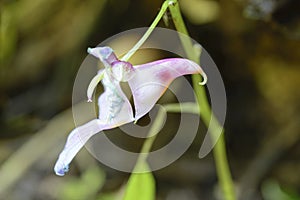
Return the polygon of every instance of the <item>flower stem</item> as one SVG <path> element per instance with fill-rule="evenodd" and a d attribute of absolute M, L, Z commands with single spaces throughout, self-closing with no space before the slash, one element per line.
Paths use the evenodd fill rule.
<path fill-rule="evenodd" d="M 161 124 L 163 115 L 162 109 L 160 108 L 149 132 L 149 134 L 142 147 L 141 152 L 137 160 L 137 162 L 133 172 L 142 172 L 140 171 L 145 169 L 141 166 L 143 166 L 150 151 L 154 141 L 157 135 L 158 130 Z M 128 53 L 124 55 L 121 59 L 123 61 L 128 61 L 132 56 L 143 44 L 148 38 L 163 16 L 167 9 L 169 5 L 170 4 L 166 1 L 165 1 L 162 6 L 159 12 L 152 23 L 148 29 L 139 41 L 134 45 L 132 49 L 128 51 Z"/>
<path fill-rule="evenodd" d="M 156 17 L 146 32 L 142 37 L 134 46 L 131 50 L 129 50 L 127 54 L 126 54 L 120 59 L 123 61 L 128 61 L 131 57 L 143 44 L 150 35 L 161 19 L 166 11 L 169 5 L 167 1 L 165 1 L 162 6 L 159 13 L 158 13 Z"/>
<path fill-rule="evenodd" d="M 145 169 L 142 167 L 146 161 L 148 155 L 161 127 L 163 124 L 164 120 L 163 120 L 166 114 L 166 113 L 163 108 L 160 107 L 158 111 L 152 126 L 151 127 L 149 131 L 148 136 L 143 144 L 142 148 L 140 153 L 135 167 L 133 171 L 134 172 L 143 172 Z"/>
<path fill-rule="evenodd" d="M 226 154 L 226 148 L 224 134 L 221 134 L 213 150 L 217 172 L 218 177 L 221 188 L 224 195 L 224 199 L 229 200 L 235 200 L 236 198 L 233 181 L 232 180 L 228 162 Z M 199 106 L 201 109 L 201 116 L 206 126 L 208 127 L 209 123 L 213 123 L 215 127 L 220 126 L 216 119 L 211 111 L 206 94 L 204 87 L 197 85 L 201 80 L 200 75 L 192 75 L 193 83 L 195 90 Z M 169 7 L 174 24 L 177 30 L 178 31 L 188 36 L 189 35 L 184 22 L 182 18 L 179 6 L 177 0 L 167 0 L 170 5 Z M 200 64 L 200 60 L 198 56 L 193 47 L 192 41 L 187 37 L 180 36 L 181 41 L 188 58 Z M 215 139 L 216 132 L 212 131 L 210 136 Z"/>

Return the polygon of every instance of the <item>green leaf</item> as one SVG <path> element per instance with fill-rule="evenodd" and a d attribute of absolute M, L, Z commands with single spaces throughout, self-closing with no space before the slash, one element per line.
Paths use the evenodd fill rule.
<path fill-rule="evenodd" d="M 80 178 L 71 178 L 61 189 L 60 194 L 58 199 L 64 200 L 65 199 L 71 200 L 86 199 L 95 199 L 95 197 L 97 193 L 103 185 L 105 181 L 105 175 L 103 171 L 97 166 L 91 166 L 84 172 Z"/>
<path fill-rule="evenodd" d="M 127 186 L 125 193 L 124 199 L 122 200 L 132 200 L 136 199 L 141 200 L 154 200 L 155 198 L 155 180 L 153 176 L 152 172 L 146 172 L 144 173 L 132 173 L 128 181 Z M 149 169 L 149 168 L 145 162 L 142 167 L 145 169 Z"/>
<path fill-rule="evenodd" d="M 277 181 L 273 180 L 268 180 L 264 182 L 262 186 L 262 194 L 265 200 L 299 200 L 300 198 L 296 193 L 296 192 L 287 191 L 283 190 Z"/>

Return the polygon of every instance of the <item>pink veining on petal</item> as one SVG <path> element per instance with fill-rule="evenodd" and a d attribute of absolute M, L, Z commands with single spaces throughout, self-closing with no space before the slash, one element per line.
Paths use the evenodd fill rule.
<path fill-rule="evenodd" d="M 135 76 L 130 80 L 128 82 L 132 92 L 133 96 L 136 113 L 135 114 L 136 121 L 150 111 L 161 96 L 174 79 L 178 77 L 183 75 L 201 73 L 203 72 L 200 66 L 194 62 L 187 59 L 177 58 L 171 58 L 152 62 L 140 65 L 134 66 L 135 70 Z"/>

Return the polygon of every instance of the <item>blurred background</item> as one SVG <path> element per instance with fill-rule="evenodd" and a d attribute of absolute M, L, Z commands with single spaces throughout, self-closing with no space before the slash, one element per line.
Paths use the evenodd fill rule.
<path fill-rule="evenodd" d="M 0 200 L 67 199 L 89 199 L 104 200 L 117 199 L 121 196 L 129 174 L 117 171 L 104 166 L 98 162 L 84 149 L 77 156 L 68 175 L 63 178 L 54 175 L 53 166 L 69 132 L 74 128 L 71 108 L 72 104 L 72 89 L 76 74 L 82 62 L 87 55 L 86 50 L 89 46 L 93 47 L 112 35 L 134 28 L 149 26 L 159 10 L 163 1 L 143 0 L 94 0 L 78 1 L 38 0 L 34 1 L 24 0 L 1 0 L 0 75 L 0 196 Z M 300 2 L 296 0 L 183 0 L 179 1 L 186 24 L 192 38 L 198 41 L 210 54 L 218 66 L 223 78 L 226 88 L 228 104 L 227 118 L 225 126 L 228 157 L 232 173 L 240 199 L 251 200 L 292 200 L 300 199 L 300 111 L 300 22 Z M 212 154 L 200 160 L 197 156 L 202 137 L 200 128 L 199 137 L 179 160 L 164 169 L 154 172 L 157 190 L 157 199 L 180 200 L 221 199 Z M 153 60 L 158 56 L 149 52 L 147 56 L 138 54 L 133 58 L 140 62 Z M 174 29 L 170 16 L 167 12 L 159 26 Z M 142 140 L 130 141 L 127 145 L 136 147 L 137 152 Z"/>

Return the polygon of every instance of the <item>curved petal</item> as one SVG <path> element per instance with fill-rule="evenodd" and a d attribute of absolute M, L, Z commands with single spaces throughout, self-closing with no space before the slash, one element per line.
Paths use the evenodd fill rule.
<path fill-rule="evenodd" d="M 104 72 L 102 83 L 103 83 L 105 91 L 99 98 L 98 102 L 99 106 L 99 119 L 95 119 L 73 130 L 69 135 L 66 144 L 57 161 L 55 165 L 54 170 L 57 175 L 62 176 L 68 171 L 70 163 L 75 156 L 79 151 L 85 144 L 89 138 L 101 131 L 117 127 L 126 123 L 132 122 L 134 120 L 133 116 L 133 112 L 130 103 L 125 95 L 122 91 L 118 82 L 114 80 L 109 78 L 106 72 Z"/>
<path fill-rule="evenodd" d="M 93 93 L 99 82 L 103 79 L 104 75 L 104 69 L 100 70 L 99 70 L 96 76 L 94 76 L 89 85 L 87 91 L 88 102 L 92 102 L 92 97 Z"/>
<path fill-rule="evenodd" d="M 60 154 L 58 159 L 55 165 L 54 170 L 57 175 L 62 176 L 67 172 L 69 168 L 69 164 L 75 156 L 87 141 L 88 139 L 97 133 L 103 130 L 108 128 L 108 126 L 107 125 L 102 123 L 99 119 L 95 119 L 85 124 L 74 129 L 69 135 L 67 141 L 63 150 Z"/>
<path fill-rule="evenodd" d="M 128 82 L 131 89 L 134 101 L 135 107 L 135 120 L 137 120 L 149 112 L 171 83 L 174 79 L 180 76 L 188 74 L 195 74 L 199 73 L 204 74 L 204 73 L 199 65 L 187 59 L 177 58 L 170 58 L 157 61 L 136 66 L 134 66 L 135 70 L 135 76 L 130 80 Z"/>

